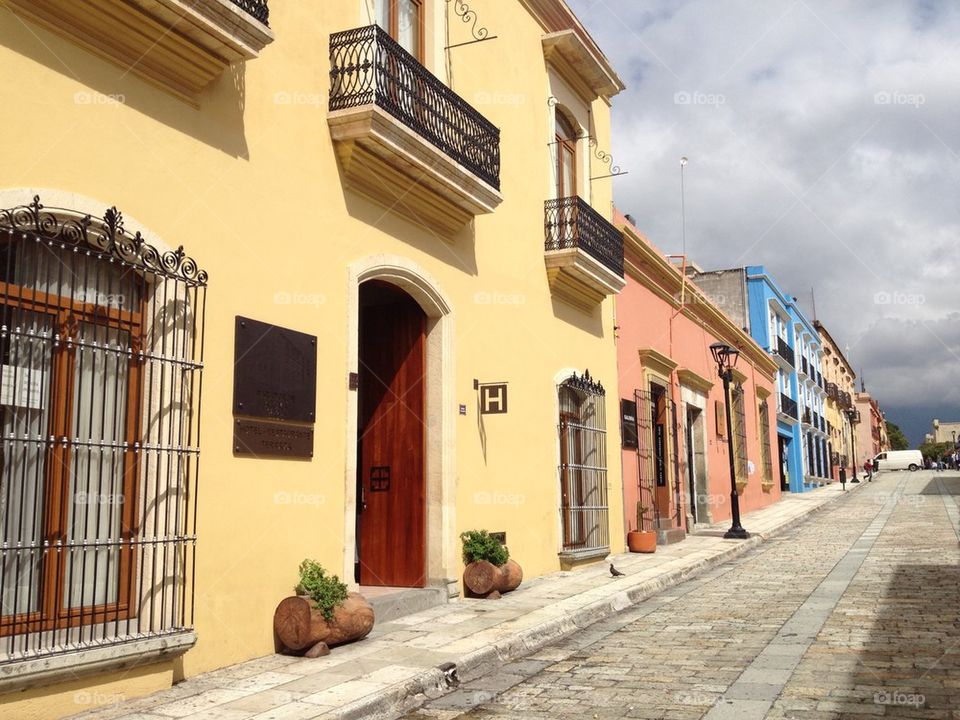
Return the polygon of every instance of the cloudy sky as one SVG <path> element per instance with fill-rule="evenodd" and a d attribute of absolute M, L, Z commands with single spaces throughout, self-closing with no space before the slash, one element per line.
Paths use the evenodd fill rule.
<path fill-rule="evenodd" d="M 865 373 L 867 387 L 913 442 L 919 442 L 933 417 L 960 420 L 960 81 L 960 2 L 947 0 L 568 0 L 615 66 L 629 89 L 614 100 L 614 157 L 629 175 L 614 180 L 617 202 L 664 252 L 681 252 L 680 156 L 689 157 L 685 172 L 688 256 L 706 269 L 762 263 L 809 313 L 814 289 L 817 315 L 841 345 L 848 345 L 851 362 Z"/>

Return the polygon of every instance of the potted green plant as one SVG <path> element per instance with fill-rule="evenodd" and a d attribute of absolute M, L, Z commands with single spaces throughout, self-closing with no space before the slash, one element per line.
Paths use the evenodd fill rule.
<path fill-rule="evenodd" d="M 644 521 L 650 508 L 644 505 L 641 499 L 636 502 L 636 531 L 631 531 L 627 533 L 627 540 L 628 548 L 631 552 L 642 553 L 652 553 L 656 551 L 656 532 L 644 529 L 645 524 Z"/>
<path fill-rule="evenodd" d="M 497 539 L 484 530 L 471 530 L 461 534 L 465 567 L 463 578 L 465 592 L 468 596 L 492 599 L 500 598 L 501 594 L 516 589 L 522 581 L 522 568 L 509 555 L 509 550 Z"/>
<path fill-rule="evenodd" d="M 328 647 L 362 639 L 372 630 L 375 620 L 373 608 L 361 594 L 348 592 L 347 587 L 336 575 L 328 575 L 320 563 L 307 559 L 299 565 L 299 581 L 295 588 L 296 595 L 286 598 L 279 603 L 274 613 L 274 629 L 282 651 L 294 654 L 304 654 L 308 657 L 317 657 L 330 653 Z"/>

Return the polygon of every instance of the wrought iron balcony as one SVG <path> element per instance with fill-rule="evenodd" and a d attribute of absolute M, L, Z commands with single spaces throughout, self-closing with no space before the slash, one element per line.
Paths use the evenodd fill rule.
<path fill-rule="evenodd" d="M 579 196 L 575 196 L 546 201 L 545 207 L 545 247 L 547 251 L 571 248 L 581 249 L 618 276 L 622 278 L 624 274 L 624 261 L 623 238 L 620 232 L 608 221 Z"/>
<path fill-rule="evenodd" d="M 783 414 L 795 419 L 797 418 L 798 407 L 796 401 L 781 392 L 780 397 L 780 412 Z"/>
<path fill-rule="evenodd" d="M 500 203 L 500 131 L 467 102 L 439 80 L 378 26 L 373 25 L 331 34 L 330 47 L 330 88 L 328 122 L 348 186 L 414 221 L 442 231 L 452 237 L 477 215 L 493 212 Z"/>
<path fill-rule="evenodd" d="M 835 401 L 839 400 L 839 388 L 836 383 L 828 382 L 826 385 L 826 391 L 828 398 L 834 399 Z"/>
<path fill-rule="evenodd" d="M 589 311 L 607 296 L 620 292 L 625 285 L 624 274 L 624 246 L 621 232 L 579 196 L 548 200 L 545 204 L 545 258 L 551 289 L 570 303 Z"/>
<path fill-rule="evenodd" d="M 788 342 L 777 335 L 776 342 L 776 354 L 785 360 L 791 367 L 795 367 L 795 354 L 793 349 L 789 346 Z"/>
<path fill-rule="evenodd" d="M 269 9 L 267 0 L 231 0 L 232 3 L 265 25 L 269 25 Z"/>

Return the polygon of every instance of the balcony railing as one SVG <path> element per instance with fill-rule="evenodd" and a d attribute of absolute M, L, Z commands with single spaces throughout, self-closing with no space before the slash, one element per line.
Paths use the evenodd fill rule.
<path fill-rule="evenodd" d="M 794 351 L 784 339 L 778 336 L 776 346 L 776 351 L 778 355 L 788 362 L 791 367 L 795 366 L 795 355 Z"/>
<path fill-rule="evenodd" d="M 545 247 L 546 251 L 574 248 L 579 248 L 622 278 L 624 274 L 624 254 L 623 237 L 615 227 L 579 196 L 550 200 L 545 203 Z"/>
<path fill-rule="evenodd" d="M 269 25 L 269 9 L 267 0 L 231 0 L 232 3 L 265 25 Z"/>
<path fill-rule="evenodd" d="M 827 383 L 825 388 L 827 393 L 828 398 L 839 400 L 839 389 L 837 383 Z"/>
<path fill-rule="evenodd" d="M 780 412 L 796 419 L 798 407 L 796 401 L 788 396 L 781 393 L 780 398 Z"/>
<path fill-rule="evenodd" d="M 802 422 L 806 424 L 812 424 L 812 419 L 811 412 L 809 408 L 804 408 L 802 416 Z"/>
<path fill-rule="evenodd" d="M 803 373 L 809 376 L 809 363 L 807 357 L 801 357 L 801 368 Z"/>
<path fill-rule="evenodd" d="M 380 27 L 374 25 L 332 34 L 330 43 L 331 83 L 329 110 L 334 111 L 374 104 L 498 191 L 500 186 L 500 131 L 468 103 L 423 67 L 417 59 L 398 44 Z"/>

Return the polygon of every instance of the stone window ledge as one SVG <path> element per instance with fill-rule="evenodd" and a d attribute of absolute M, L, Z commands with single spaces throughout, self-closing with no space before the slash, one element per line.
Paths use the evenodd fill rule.
<path fill-rule="evenodd" d="M 196 644 L 197 636 L 193 630 L 179 633 L 131 641 L 100 647 L 94 647 L 38 658 L 15 661 L 0 665 L 0 693 L 4 693 L 47 685 L 95 674 L 105 673 L 172 659 L 181 655 Z"/>

